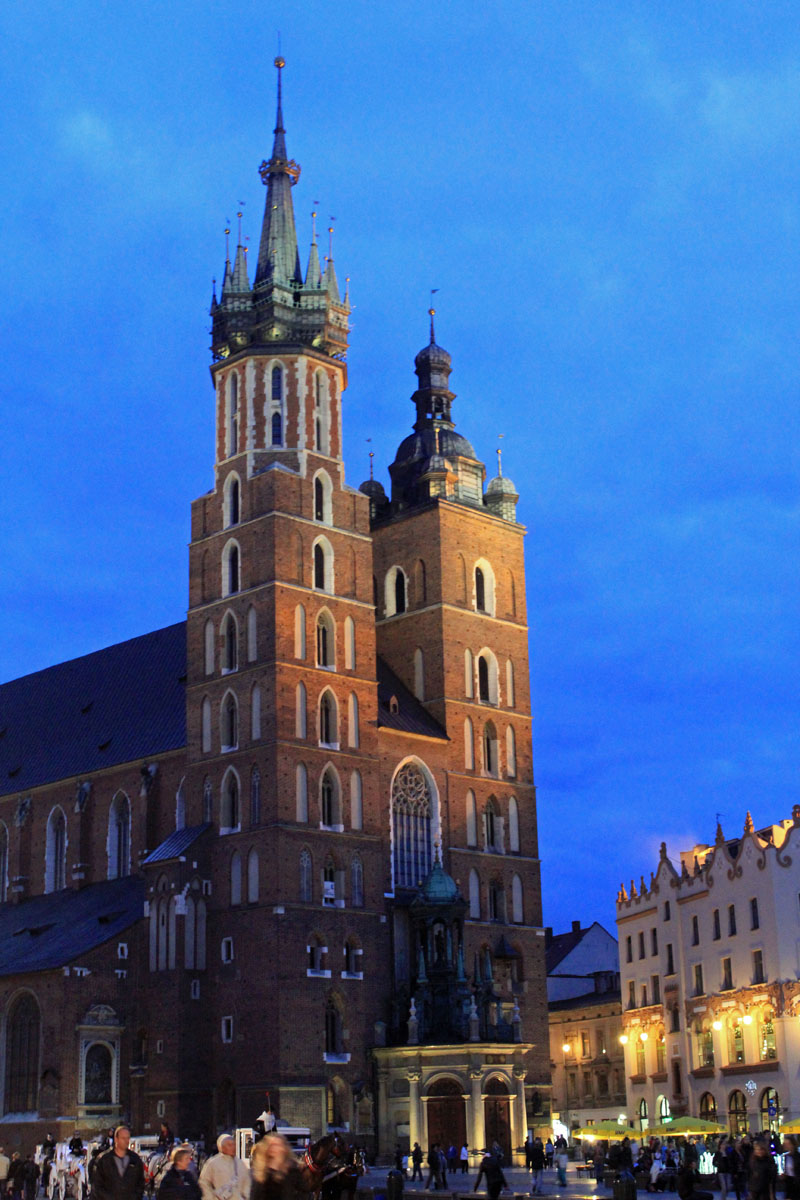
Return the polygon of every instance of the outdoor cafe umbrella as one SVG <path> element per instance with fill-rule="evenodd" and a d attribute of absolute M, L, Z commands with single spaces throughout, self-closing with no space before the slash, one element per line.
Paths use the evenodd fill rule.
<path fill-rule="evenodd" d="M 692 1136 L 705 1136 L 724 1133 L 727 1128 L 723 1125 L 706 1119 L 688 1116 L 684 1116 L 648 1128 L 647 1134 L 651 1136 L 667 1137 Z"/>
<path fill-rule="evenodd" d="M 586 1139 L 603 1140 L 622 1140 L 627 1137 L 632 1139 L 640 1137 L 638 1131 L 628 1126 L 622 1125 L 612 1120 L 604 1120 L 595 1125 L 584 1127 L 575 1132 L 574 1136 Z"/>
<path fill-rule="evenodd" d="M 780 1133 L 793 1135 L 800 1134 L 800 1118 L 795 1118 L 795 1119 L 782 1123 L 780 1127 Z"/>

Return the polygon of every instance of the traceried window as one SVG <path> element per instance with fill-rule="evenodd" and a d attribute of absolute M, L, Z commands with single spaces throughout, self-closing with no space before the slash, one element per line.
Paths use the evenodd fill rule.
<path fill-rule="evenodd" d="M 41 1020 L 38 1006 L 33 996 L 27 992 L 16 999 L 8 1015 L 5 1034 L 5 1072 L 4 1113 L 34 1113 L 38 1108 L 39 1061 L 41 1030 Z"/>
<path fill-rule="evenodd" d="M 397 772 L 392 787 L 393 846 L 393 865 L 394 883 L 396 887 L 416 887 L 430 873 L 432 862 L 431 831 L 432 803 L 430 790 L 425 776 L 420 767 L 413 763 L 407 763 Z"/>
<path fill-rule="evenodd" d="M 303 849 L 300 854 L 299 867 L 299 898 L 301 902 L 310 903 L 312 900 L 312 860 L 310 852 L 306 849 Z"/>
<path fill-rule="evenodd" d="M 55 807 L 48 818 L 46 837 L 45 884 L 45 892 L 49 893 L 61 890 L 66 887 L 66 853 L 67 837 L 66 820 L 63 810 L 59 807 Z"/>
<path fill-rule="evenodd" d="M 363 907 L 364 903 L 363 870 L 363 865 L 360 857 L 355 856 L 351 863 L 351 905 L 354 907 Z"/>

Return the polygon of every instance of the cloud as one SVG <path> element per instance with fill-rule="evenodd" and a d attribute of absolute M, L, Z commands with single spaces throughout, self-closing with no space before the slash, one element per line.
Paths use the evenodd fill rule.
<path fill-rule="evenodd" d="M 67 152 L 95 166 L 107 163 L 109 154 L 115 149 L 115 142 L 110 125 L 104 118 L 88 110 L 83 110 L 72 114 L 65 119 L 62 128 L 62 145 Z"/>

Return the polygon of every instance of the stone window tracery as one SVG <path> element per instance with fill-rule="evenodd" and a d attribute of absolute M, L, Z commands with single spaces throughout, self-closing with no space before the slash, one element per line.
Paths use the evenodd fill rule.
<path fill-rule="evenodd" d="M 423 771 L 414 763 L 408 762 L 397 772 L 392 787 L 392 803 L 394 850 L 394 881 L 396 887 L 416 887 L 430 872 L 432 862 L 431 843 L 431 827 L 432 805 L 430 789 Z"/>

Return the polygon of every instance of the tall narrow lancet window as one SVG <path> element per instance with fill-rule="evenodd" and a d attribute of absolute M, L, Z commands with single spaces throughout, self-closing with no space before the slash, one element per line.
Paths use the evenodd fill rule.
<path fill-rule="evenodd" d="M 475 574 L 475 583 L 476 605 L 477 610 L 481 612 L 485 611 L 486 606 L 485 587 L 484 573 L 480 567 L 476 567 Z"/>
<path fill-rule="evenodd" d="M 67 837 L 66 820 L 63 810 L 59 807 L 55 807 L 48 818 L 46 834 L 45 877 L 45 893 L 60 891 L 66 887 L 66 853 Z"/>
<path fill-rule="evenodd" d="M 399 614 L 405 612 L 406 608 L 406 582 L 404 572 L 397 570 L 394 581 L 395 603 L 395 612 Z"/>
<path fill-rule="evenodd" d="M 271 398 L 273 402 L 282 403 L 283 399 L 283 374 L 282 369 L 278 366 L 274 366 L 271 375 Z"/>
<path fill-rule="evenodd" d="M 38 1006 L 33 996 L 25 992 L 13 1003 L 7 1017 L 5 1035 L 5 1068 L 4 1113 L 35 1113 L 38 1109 L 39 1064 L 41 1033 L 41 1020 Z"/>
<path fill-rule="evenodd" d="M 221 831 L 224 830 L 230 832 L 237 830 L 240 824 L 239 782 L 236 774 L 231 770 L 226 777 L 223 784 L 221 805 L 220 820 Z"/>
<path fill-rule="evenodd" d="M 282 445 L 282 417 L 280 412 L 274 412 L 271 421 L 271 445 L 278 446 Z"/>
<path fill-rule="evenodd" d="M 321 744 L 334 746 L 338 746 L 337 711 L 335 701 L 331 692 L 327 691 L 321 696 L 319 711 L 319 740 Z"/>
<path fill-rule="evenodd" d="M 308 849 L 303 849 L 300 854 L 299 869 L 299 898 L 301 902 L 310 903 L 312 900 L 312 859 Z"/>
<path fill-rule="evenodd" d="M 222 715 L 222 750 L 232 750 L 238 747 L 238 709 L 235 697 L 230 692 L 223 702 Z"/>
<path fill-rule="evenodd" d="M 237 634 L 236 622 L 232 613 L 228 613 L 225 619 L 223 629 L 224 648 L 223 652 L 224 670 L 228 672 L 235 671 L 238 665 Z"/>
<path fill-rule="evenodd" d="M 250 820 L 251 826 L 256 826 L 260 824 L 261 820 L 261 776 L 258 768 L 254 767 L 251 773 L 251 791 Z"/>
<path fill-rule="evenodd" d="M 118 792 L 110 805 L 107 844 L 108 867 L 107 874 L 108 879 L 121 878 L 130 874 L 130 826 L 131 816 L 128 798 L 124 792 Z"/>
<path fill-rule="evenodd" d="M 424 773 L 415 763 L 409 762 L 400 768 L 395 777 L 392 787 L 393 871 L 395 887 L 406 888 L 416 887 L 430 873 L 432 862 L 432 798 L 428 782 Z"/>
<path fill-rule="evenodd" d="M 239 423 L 238 398 L 238 379 L 235 373 L 230 377 L 229 408 L 228 447 L 228 457 L 235 455 L 238 451 L 238 427 Z"/>
<path fill-rule="evenodd" d="M 490 698 L 489 693 L 489 671 L 488 662 L 482 654 L 478 659 L 478 670 L 479 698 L 483 703 L 488 703 Z"/>
<path fill-rule="evenodd" d="M 324 492 L 322 482 L 320 478 L 316 478 L 314 482 L 314 519 L 321 522 L 324 520 Z"/>
<path fill-rule="evenodd" d="M 325 557 L 323 548 L 321 544 L 317 543 L 314 548 L 314 587 L 319 590 L 325 590 Z"/>

